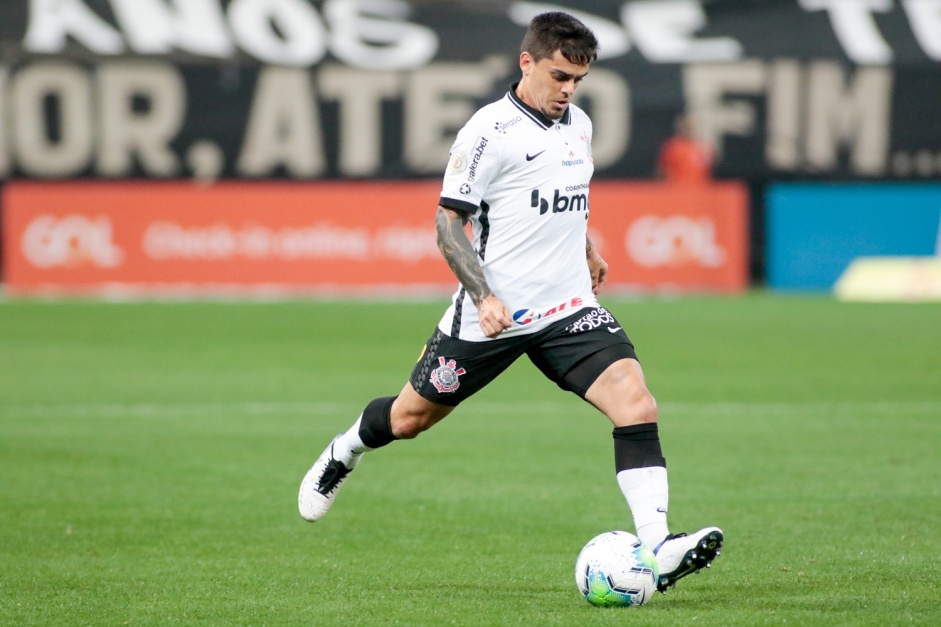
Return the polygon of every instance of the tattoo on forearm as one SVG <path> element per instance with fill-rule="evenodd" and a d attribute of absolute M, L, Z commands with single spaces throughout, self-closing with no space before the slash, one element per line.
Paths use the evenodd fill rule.
<path fill-rule="evenodd" d="M 492 294 L 485 278 L 476 253 L 471 245 L 464 228 L 464 219 L 456 212 L 439 206 L 436 216 L 437 245 L 452 271 L 470 296 L 475 305 L 479 305 L 483 300 Z"/>
<path fill-rule="evenodd" d="M 591 253 L 592 249 L 593 251 L 593 246 L 589 239 L 586 236 L 586 255 Z"/>

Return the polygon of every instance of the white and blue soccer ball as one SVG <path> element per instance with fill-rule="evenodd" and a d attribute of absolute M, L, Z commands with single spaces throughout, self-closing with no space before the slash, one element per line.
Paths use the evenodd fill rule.
<path fill-rule="evenodd" d="M 598 535 L 586 544 L 576 560 L 575 576 L 578 589 L 587 601 L 593 605 L 603 607 L 630 607 L 643 605 L 655 594 L 659 577 L 658 564 L 652 550 L 635 536 L 625 531 L 611 531 Z"/>

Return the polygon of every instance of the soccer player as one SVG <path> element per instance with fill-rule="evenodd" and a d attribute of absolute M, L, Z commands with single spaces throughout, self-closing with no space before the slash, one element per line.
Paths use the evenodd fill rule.
<path fill-rule="evenodd" d="M 566 13 L 552 12 L 534 17 L 522 41 L 519 61 L 522 77 L 503 98 L 482 108 L 463 127 L 452 146 L 436 216 L 438 247 L 461 284 L 399 395 L 371 400 L 350 429 L 335 438 L 303 478 L 297 502 L 304 519 L 315 522 L 328 512 L 340 488 L 365 454 L 400 439 L 414 438 L 450 414 L 465 399 L 481 389 L 524 353 L 553 382 L 590 403 L 612 420 L 617 481 L 629 505 L 638 537 L 656 552 L 660 573 L 659 590 L 664 591 L 679 579 L 710 565 L 722 548 L 723 532 L 715 526 L 690 534 L 670 534 L 667 523 L 668 485 L 666 466 L 658 436 L 657 410 L 632 344 L 619 322 L 595 298 L 606 279 L 607 265 L 587 237 L 588 189 L 593 170 L 591 150 L 592 124 L 585 112 L 570 102 L 597 57 L 598 39 L 579 21 Z M 472 225 L 473 242 L 464 231 L 467 221 Z"/>

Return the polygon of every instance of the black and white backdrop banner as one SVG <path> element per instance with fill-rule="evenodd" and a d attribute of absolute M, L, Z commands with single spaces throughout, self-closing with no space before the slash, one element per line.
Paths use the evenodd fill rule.
<path fill-rule="evenodd" d="M 478 106 L 501 96 L 518 74 L 518 45 L 530 17 L 547 10 L 565 10 L 584 20 L 600 38 L 601 57 L 579 89 L 578 104 L 591 112 L 595 127 L 593 150 L 597 175 L 605 179 L 654 177 L 656 153 L 680 112 L 692 114 L 699 135 L 718 152 L 718 176 L 756 180 L 797 178 L 915 180 L 941 177 L 941 0 L 639 0 L 545 3 L 541 2 L 353 0 L 3 0 L 0 9 L 0 178 L 68 179 L 89 178 L 389 179 L 439 176 L 455 133 Z"/>

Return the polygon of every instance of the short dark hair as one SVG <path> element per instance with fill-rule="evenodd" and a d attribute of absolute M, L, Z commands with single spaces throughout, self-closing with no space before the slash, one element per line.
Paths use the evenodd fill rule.
<path fill-rule="evenodd" d="M 551 57 L 558 49 L 568 61 L 578 65 L 588 65 L 597 59 L 598 41 L 592 31 L 576 18 L 564 12 L 549 12 L 538 15 L 532 19 L 521 44 L 521 52 L 528 52 L 536 62 Z"/>

